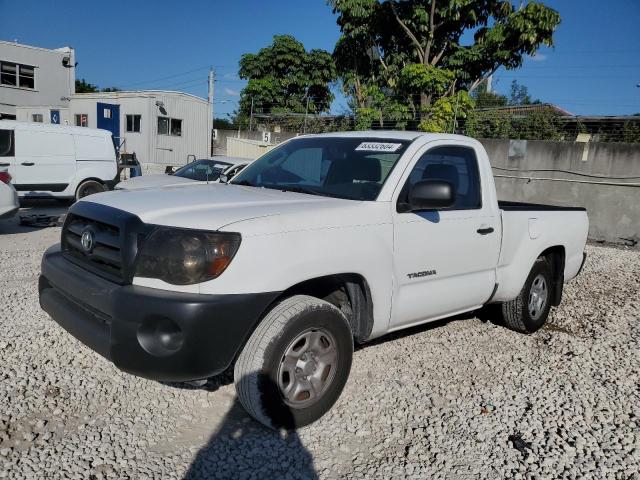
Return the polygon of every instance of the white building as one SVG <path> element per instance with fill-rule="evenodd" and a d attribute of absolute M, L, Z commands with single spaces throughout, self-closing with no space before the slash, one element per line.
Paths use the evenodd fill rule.
<path fill-rule="evenodd" d="M 206 158 L 210 157 L 212 118 L 212 105 L 206 100 L 186 93 L 163 91 L 133 91 L 129 92 L 111 92 L 76 94 L 71 97 L 68 115 L 69 123 L 78 126 L 85 126 L 110 130 L 121 152 L 136 153 L 138 160 L 144 163 L 167 165 L 181 165 L 186 163 L 188 155 L 193 155 L 197 158 Z M 18 110 L 20 118 L 27 118 L 36 111 L 27 108 Z"/>
<path fill-rule="evenodd" d="M 69 100 L 75 91 L 75 54 L 73 48 L 67 47 L 52 50 L 4 41 L 0 41 L 0 118 L 11 119 L 16 119 L 16 107 L 38 105 L 46 107 L 41 113 L 42 117 L 30 118 L 29 121 L 47 121 L 51 123 L 63 123 L 63 110 L 69 106 Z"/>
<path fill-rule="evenodd" d="M 206 100 L 186 93 L 165 91 L 120 91 L 116 92 L 82 93 L 72 95 L 67 108 L 59 109 L 61 123 L 83 127 L 99 128 L 111 131 L 118 150 L 122 153 L 135 153 L 138 160 L 145 164 L 171 165 L 175 166 L 187 163 L 188 156 L 192 155 L 198 158 L 209 158 L 211 143 L 212 109 L 211 104 Z M 51 124 L 48 105 L 16 107 L 17 121 L 33 121 L 37 118 Z"/>

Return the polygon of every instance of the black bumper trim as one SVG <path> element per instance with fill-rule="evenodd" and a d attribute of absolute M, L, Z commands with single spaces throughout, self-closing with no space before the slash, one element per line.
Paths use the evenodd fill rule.
<path fill-rule="evenodd" d="M 119 285 L 90 273 L 65 259 L 58 247 L 52 247 L 44 254 L 39 285 L 41 306 L 57 323 L 87 346 L 113 362 L 121 370 L 150 379 L 168 381 L 181 381 L 201 379 L 220 373 L 230 366 L 269 305 L 279 296 L 281 292 L 272 292 L 248 294 L 208 295 L 173 292 L 132 285 Z M 159 353 L 153 349 L 143 348 L 140 341 L 141 332 L 158 332 L 159 339 L 167 325 L 179 332 L 181 340 L 179 349 Z"/>

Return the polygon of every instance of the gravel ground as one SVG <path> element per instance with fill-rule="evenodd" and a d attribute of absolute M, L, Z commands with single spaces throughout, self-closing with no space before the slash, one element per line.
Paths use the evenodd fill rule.
<path fill-rule="evenodd" d="M 393 335 L 359 349 L 355 354 L 351 376 L 337 405 L 318 423 L 292 434 L 269 432 L 247 416 L 237 402 L 229 375 L 212 379 L 202 388 L 156 383 L 124 374 L 61 330 L 38 308 L 37 283 L 41 253 L 59 236 L 59 228 L 33 230 L 16 227 L 14 220 L 0 223 L 0 478 L 393 478 L 595 478 L 640 479 L 640 251 L 589 245 L 589 257 L 582 275 L 567 286 L 562 306 L 554 310 L 549 325 L 533 336 L 518 335 L 490 322 L 491 312 L 432 325 Z"/>

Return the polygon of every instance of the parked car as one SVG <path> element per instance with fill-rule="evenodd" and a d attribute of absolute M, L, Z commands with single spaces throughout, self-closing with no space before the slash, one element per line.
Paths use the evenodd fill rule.
<path fill-rule="evenodd" d="M 543 326 L 551 308 L 561 302 L 563 285 L 581 272 L 589 221 L 585 209 L 497 201 L 491 166 L 484 147 L 473 139 L 457 135 L 375 131 L 301 136 L 283 143 L 248 166 L 228 184 L 190 185 L 173 189 L 102 193 L 72 206 L 61 233 L 61 242 L 45 252 L 40 280 L 40 305 L 62 327 L 125 371 L 151 379 L 177 381 L 201 379 L 218 374 L 233 364 L 238 400 L 254 418 L 271 427 L 299 427 L 319 419 L 338 399 L 349 374 L 354 346 L 391 332 L 474 310 L 491 303 L 500 304 L 505 326 L 523 334 L 533 333 Z"/>
<path fill-rule="evenodd" d="M 19 201 L 17 193 L 11 182 L 11 176 L 8 172 L 8 167 L 0 167 L 0 219 L 8 218 L 14 215 L 19 208 Z"/>
<path fill-rule="evenodd" d="M 128 179 L 117 184 L 114 189 L 121 190 L 131 190 L 182 185 L 209 181 L 210 182 L 218 181 L 221 175 L 234 167 L 241 167 L 245 166 L 249 163 L 248 159 L 223 156 L 217 156 L 211 159 L 204 159 L 196 160 L 183 166 L 171 174 L 161 174 L 145 175 Z"/>
<path fill-rule="evenodd" d="M 0 166 L 6 166 L 13 179 L 13 183 L 20 197 L 31 197 L 80 198 L 112 188 L 116 181 L 117 172 L 116 155 L 111 133 L 105 130 L 4 120 L 0 120 Z"/>

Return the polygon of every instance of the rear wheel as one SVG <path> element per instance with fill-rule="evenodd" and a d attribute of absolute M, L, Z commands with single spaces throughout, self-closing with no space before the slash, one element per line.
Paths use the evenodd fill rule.
<path fill-rule="evenodd" d="M 101 183 L 95 180 L 85 180 L 77 188 L 75 197 L 76 201 L 80 200 L 80 199 L 93 194 L 102 192 L 106 190 L 105 186 Z"/>
<path fill-rule="evenodd" d="M 515 331 L 530 334 L 538 330 L 545 324 L 551 307 L 552 289 L 552 270 L 549 261 L 542 257 L 537 259 L 519 295 L 513 300 L 502 304 L 502 315 L 506 326 Z"/>
<path fill-rule="evenodd" d="M 353 350 L 353 337 L 348 322 L 340 310 L 328 302 L 309 296 L 297 295 L 282 301 L 267 314 L 250 338 L 235 364 L 234 379 L 239 400 L 250 415 L 268 427 L 292 429 L 310 424 L 326 413 L 339 397 L 349 375 Z"/>

